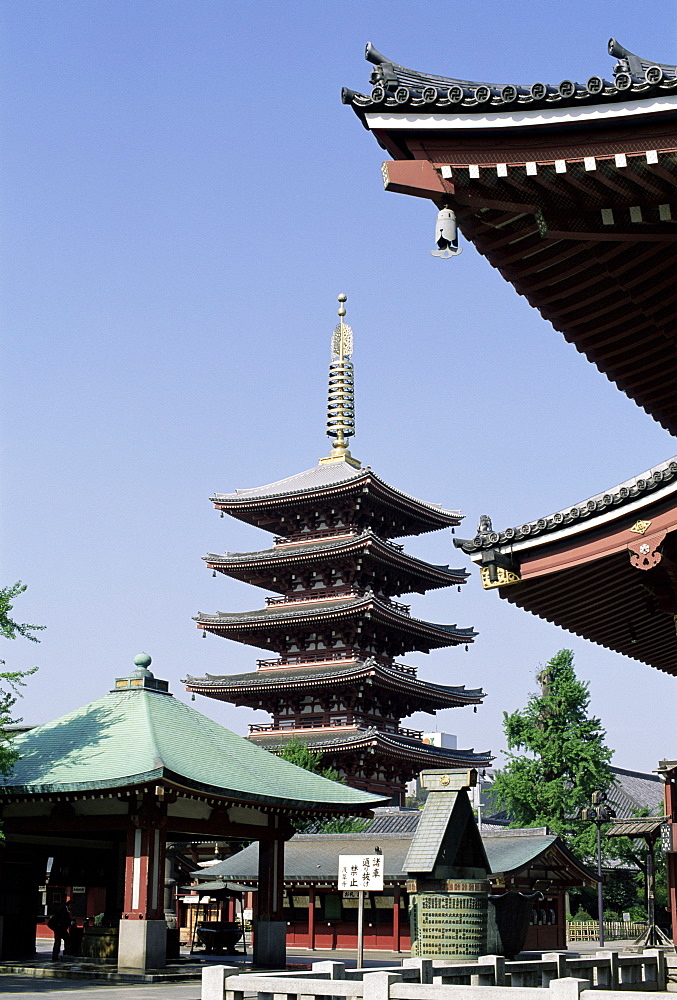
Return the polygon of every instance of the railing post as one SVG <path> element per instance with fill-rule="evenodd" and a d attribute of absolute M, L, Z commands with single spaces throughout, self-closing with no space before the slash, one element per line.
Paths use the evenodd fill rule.
<path fill-rule="evenodd" d="M 649 958 L 655 959 L 655 967 L 656 975 L 655 979 L 657 991 L 667 991 L 667 965 L 665 952 L 660 949 L 649 949 L 644 951 L 643 955 Z M 642 970 L 643 982 L 649 981 L 647 975 L 647 966 L 652 965 L 653 967 L 653 962 L 649 963 L 643 963 Z"/>
<path fill-rule="evenodd" d="M 387 972 L 374 972 L 363 975 L 363 1000 L 389 1000 L 390 990 L 391 983 L 400 982 L 402 978 L 400 974 Z"/>
<path fill-rule="evenodd" d="M 325 960 L 311 963 L 311 968 L 313 972 L 324 973 L 328 973 L 329 980 L 345 980 L 345 963 L 337 961 Z"/>
<path fill-rule="evenodd" d="M 430 959 L 426 959 L 418 957 L 410 957 L 402 960 L 402 968 L 415 968 L 419 969 L 420 983 L 423 985 L 431 984 L 433 980 L 433 961 Z"/>
<path fill-rule="evenodd" d="M 609 964 L 607 968 L 597 968 L 597 987 L 605 987 L 610 990 L 617 990 L 619 985 L 619 956 L 617 951 L 603 950 L 596 951 L 596 957 L 607 959 Z"/>
<path fill-rule="evenodd" d="M 474 980 L 476 977 L 479 981 L 476 985 L 482 985 L 505 986 L 506 982 L 505 977 L 505 957 L 501 955 L 488 955 L 477 958 L 477 965 L 489 965 L 493 967 L 493 974 L 490 976 L 483 976 L 471 977 L 471 984 L 475 985 Z M 489 983 L 488 979 L 492 979 Z"/>
<path fill-rule="evenodd" d="M 226 981 L 228 977 L 237 974 L 238 970 L 237 966 L 215 966 L 206 966 L 202 971 L 201 988 L 201 1000 L 224 1000 L 226 992 Z M 242 1000 L 243 994 L 238 995 L 231 991 L 232 1000 L 238 997 L 238 1000 Z"/>
<path fill-rule="evenodd" d="M 549 986 L 550 996 L 551 1000 L 577 1000 L 583 991 L 591 989 L 591 984 L 589 980 L 578 979 L 571 977 L 567 977 L 560 979 L 552 980 Z"/>
<path fill-rule="evenodd" d="M 544 953 L 541 960 L 549 965 L 543 967 L 541 973 L 541 985 L 545 987 L 549 986 L 552 980 L 562 979 L 567 977 L 567 955 L 559 953 Z M 551 967 L 554 963 L 554 969 Z"/>

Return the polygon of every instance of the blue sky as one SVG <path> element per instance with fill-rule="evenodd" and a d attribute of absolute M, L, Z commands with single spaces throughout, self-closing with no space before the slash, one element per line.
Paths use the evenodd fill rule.
<path fill-rule="evenodd" d="M 16 606 L 17 618 L 46 624 L 40 647 L 17 641 L 3 653 L 10 667 L 41 666 L 28 684 L 21 710 L 26 722 L 41 723 L 100 696 L 143 649 L 178 697 L 186 698 L 180 677 L 252 669 L 258 651 L 211 636 L 204 640 L 190 619 L 198 612 L 258 607 L 264 596 L 243 584 L 212 578 L 199 557 L 208 552 L 265 548 L 267 535 L 217 515 L 208 495 L 270 482 L 310 467 L 328 450 L 324 430 L 326 374 L 338 292 L 345 291 L 356 342 L 357 433 L 352 452 L 395 486 L 468 514 L 462 534 L 472 535 L 481 512 L 500 528 L 538 517 L 612 486 L 674 454 L 674 441 L 554 332 L 470 246 L 452 262 L 430 257 L 435 211 L 425 202 L 383 192 L 380 148 L 340 99 L 340 88 L 368 89 L 367 41 L 404 66 L 460 78 L 527 83 L 612 74 L 608 37 L 655 61 L 677 62 L 676 14 L 673 0 L 479 3 L 293 0 L 287 3 L 150 0 L 143 2 L 5 0 L 0 15 L 4 43 L 2 139 L 4 502 L 3 581 L 30 584 Z M 538 668 L 563 645 L 572 648 L 620 766 L 651 770 L 661 757 L 674 757 L 675 680 L 570 635 L 484 593 L 475 573 L 468 587 L 412 599 L 412 612 L 430 620 L 476 626 L 480 635 L 467 654 L 461 649 L 409 657 L 422 678 L 483 687 L 489 695 L 481 709 L 413 716 L 408 725 L 457 733 L 461 748 L 502 750 L 501 712 L 524 705 Z M 432 561 L 464 564 L 446 532 L 407 542 L 411 550 Z M 202 699 L 194 706 L 241 733 L 265 715 Z"/>

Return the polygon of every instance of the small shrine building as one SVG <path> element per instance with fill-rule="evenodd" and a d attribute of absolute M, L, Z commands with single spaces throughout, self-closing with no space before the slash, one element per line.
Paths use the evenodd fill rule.
<path fill-rule="evenodd" d="M 404 865 L 422 813 L 416 810 L 401 811 L 378 809 L 364 832 L 348 834 L 297 834 L 287 843 L 284 912 L 289 946 L 312 950 L 355 949 L 357 945 L 357 895 L 339 891 L 337 856 L 371 854 L 377 846 L 383 853 L 384 891 L 368 893 L 365 902 L 365 949 L 402 952 L 410 950 L 409 896 Z M 542 891 L 543 897 L 535 900 L 525 947 L 529 950 L 566 949 L 566 896 L 567 888 L 596 885 L 596 876 L 572 854 L 561 839 L 544 828 L 515 829 L 483 827 L 482 840 L 490 866 L 489 878 L 492 894 L 517 890 L 524 893 Z M 253 845 L 210 868 L 207 876 L 257 888 L 258 848 Z"/>
<path fill-rule="evenodd" d="M 130 676 L 117 678 L 113 690 L 96 701 L 14 738 L 13 747 L 20 755 L 11 773 L 0 782 L 0 809 L 4 838 L 0 859 L 0 933 L 2 958 L 31 957 L 35 951 L 36 918 L 45 897 L 56 907 L 67 895 L 73 899 L 73 915 L 80 920 L 102 914 L 116 932 L 119 968 L 159 968 L 165 965 L 167 942 L 166 912 L 173 913 L 174 900 L 165 896 L 165 846 L 168 838 L 225 839 L 258 842 L 261 851 L 253 959 L 260 964 L 285 965 L 285 924 L 283 920 L 284 844 L 294 833 L 294 821 L 301 818 L 364 813 L 385 800 L 323 778 L 283 761 L 218 725 L 171 695 L 167 681 L 157 679 L 148 668 L 152 658 L 140 653 Z M 62 890 L 60 899 L 49 889 L 55 885 Z"/>
<path fill-rule="evenodd" d="M 460 512 L 419 500 L 392 487 L 351 455 L 347 444 L 354 431 L 352 332 L 344 321 L 346 296 L 340 296 L 339 321 L 332 339 L 327 432 L 334 440 L 333 450 L 312 469 L 265 486 L 212 496 L 215 509 L 274 534 L 274 545 L 261 551 L 205 556 L 209 569 L 274 592 L 261 609 L 245 612 L 197 615 L 199 629 L 267 651 L 252 673 L 185 678 L 188 691 L 270 712 L 272 723 L 250 725 L 249 741 L 276 752 L 290 739 L 301 739 L 352 786 L 390 797 L 394 804 L 404 805 L 405 785 L 424 768 L 486 766 L 491 754 L 432 746 L 423 742 L 423 733 L 401 726 L 401 719 L 419 710 L 433 714 L 440 709 L 480 704 L 484 691 L 419 680 L 416 667 L 398 660 L 409 653 L 470 644 L 476 636 L 474 629 L 428 622 L 412 615 L 409 608 L 395 597 L 465 584 L 467 571 L 429 563 L 408 554 L 395 538 L 456 527 L 463 520 Z"/>

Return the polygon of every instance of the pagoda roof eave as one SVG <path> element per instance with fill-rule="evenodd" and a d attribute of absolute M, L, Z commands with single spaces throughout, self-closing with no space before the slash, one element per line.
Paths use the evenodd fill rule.
<path fill-rule="evenodd" d="M 237 628 L 244 630 L 276 627 L 281 628 L 307 623 L 338 621 L 353 618 L 362 613 L 377 617 L 383 624 L 390 624 L 404 632 L 425 635 L 433 642 L 442 639 L 457 643 L 472 642 L 477 633 L 473 628 L 461 629 L 454 625 L 431 623 L 412 617 L 374 596 L 366 596 L 343 600 L 329 600 L 312 604 L 303 602 L 274 605 L 257 611 L 241 612 L 222 612 L 215 614 L 201 613 L 193 619 L 199 628 L 233 630 Z"/>
<path fill-rule="evenodd" d="M 451 114 L 458 118 L 473 118 L 478 111 L 484 115 L 484 128 L 501 127 L 506 117 L 513 117 L 519 112 L 524 118 L 538 111 L 552 115 L 573 110 L 579 118 L 599 106 L 612 110 L 619 105 L 659 99 L 677 91 L 677 66 L 655 63 L 629 52 L 613 38 L 609 42 L 609 53 L 620 60 L 614 68 L 614 82 L 595 75 L 584 84 L 569 80 L 553 85 L 538 83 L 529 85 L 475 81 L 423 73 L 397 64 L 381 54 L 369 43 L 366 49 L 366 59 L 374 65 L 371 80 L 373 86 L 370 94 L 363 94 L 344 88 L 342 95 L 343 102 L 351 106 L 365 124 L 372 115 L 387 113 L 401 117 L 429 115 L 437 118 Z"/>
<path fill-rule="evenodd" d="M 440 587 L 464 583 L 469 573 L 463 568 L 452 568 L 447 565 L 432 564 L 403 552 L 390 543 L 368 530 L 357 535 L 335 540 L 331 538 L 312 541 L 290 543 L 258 551 L 242 553 L 228 552 L 221 554 L 210 553 L 203 557 L 209 568 L 218 569 L 226 573 L 230 570 L 262 569 L 269 566 L 292 565 L 300 563 L 314 563 L 320 558 L 340 558 L 352 552 L 363 554 L 367 550 L 376 558 L 388 564 L 402 566 L 406 569 L 431 581 Z"/>
<path fill-rule="evenodd" d="M 435 530 L 440 527 L 457 525 L 464 518 L 460 511 L 446 509 L 437 504 L 421 500 L 396 489 L 377 476 L 369 466 L 357 469 L 347 463 L 336 462 L 317 466 L 296 475 L 262 487 L 240 490 L 230 494 L 215 494 L 210 498 L 216 507 L 234 515 L 247 510 L 278 508 L 297 504 L 301 498 L 317 498 L 338 493 L 346 494 L 369 489 L 388 505 L 407 510 L 431 526 L 420 530 Z"/>
<path fill-rule="evenodd" d="M 376 747 L 381 752 L 403 758 L 420 760 L 422 756 L 428 758 L 430 767 L 469 766 L 489 766 L 494 759 L 489 751 L 476 753 L 473 749 L 461 750 L 437 747 L 423 743 L 419 740 L 398 734 L 388 733 L 374 728 L 364 729 L 356 727 L 354 730 L 335 735 L 329 735 L 325 731 L 316 737 L 311 731 L 291 730 L 287 738 L 280 738 L 280 732 L 256 734 L 252 734 L 247 738 L 258 745 L 264 745 L 270 750 L 281 749 L 290 738 L 301 736 L 311 749 L 321 753 L 328 752 L 335 754 L 342 751 L 346 753 Z"/>
<path fill-rule="evenodd" d="M 451 707 L 456 705 L 479 704 L 486 695 L 482 689 L 467 689 L 463 686 L 440 685 L 421 680 L 411 675 L 374 662 L 359 662 L 349 666 L 278 668 L 254 671 L 237 675 L 207 675 L 200 677 L 188 676 L 181 682 L 187 684 L 187 690 L 202 693 L 217 690 L 222 693 L 236 693 L 242 690 L 251 691 L 278 691 L 290 688 L 304 688 L 310 685 L 334 687 L 337 681 L 346 682 L 372 676 L 379 686 L 396 687 L 439 702 L 441 706 Z"/>

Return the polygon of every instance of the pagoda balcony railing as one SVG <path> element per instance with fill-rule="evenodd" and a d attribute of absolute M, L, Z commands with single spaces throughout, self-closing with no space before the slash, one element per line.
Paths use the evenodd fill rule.
<path fill-rule="evenodd" d="M 385 540 L 387 545 L 395 550 L 399 552 L 404 552 L 404 545 L 388 540 Z"/>
<path fill-rule="evenodd" d="M 406 615 L 410 615 L 410 606 L 393 600 L 389 598 L 380 598 L 380 600 L 390 606 Z"/>
<path fill-rule="evenodd" d="M 360 596 L 358 592 L 353 588 L 349 586 L 333 588 L 324 588 L 311 591 L 305 591 L 290 595 L 285 595 L 277 597 L 267 597 L 265 600 L 267 606 L 271 606 L 285 604 L 305 603 L 323 600 L 354 597 Z"/>
<path fill-rule="evenodd" d="M 278 545 L 291 544 L 299 542 L 320 540 L 333 537 L 348 536 L 353 536 L 357 534 L 357 529 L 353 526 L 342 526 L 340 527 L 320 528 L 311 530 L 291 533 L 286 536 L 274 536 L 274 544 Z"/>
<path fill-rule="evenodd" d="M 400 735 L 419 740 L 423 740 L 423 732 L 401 727 L 397 728 L 397 733 Z"/>
<path fill-rule="evenodd" d="M 386 664 L 391 669 L 411 677 L 417 677 L 417 668 L 409 665 L 397 663 Z"/>
<path fill-rule="evenodd" d="M 369 654 L 362 654 L 358 651 L 350 649 L 336 650 L 302 651 L 295 653 L 284 654 L 274 659 L 257 659 L 257 666 L 261 669 L 286 666 L 307 665 L 320 662 L 343 661 L 350 661 L 361 658 L 365 660 Z"/>
<path fill-rule="evenodd" d="M 257 659 L 256 664 L 259 669 L 275 668 L 289 666 L 310 665 L 316 663 L 342 661 L 365 660 L 372 659 L 390 669 L 412 677 L 417 677 L 417 668 L 402 663 L 390 662 L 387 658 L 375 657 L 359 650 L 337 650 L 304 651 L 283 655 L 277 658 L 269 659 Z"/>
<path fill-rule="evenodd" d="M 322 724 L 315 721 L 287 724 L 280 726 L 274 723 L 264 724 L 249 724 L 249 734 L 265 732 L 278 732 L 283 733 L 313 730 L 322 730 L 330 728 L 343 728 L 361 726 L 368 728 L 375 728 L 386 735 L 399 735 L 418 740 L 423 740 L 423 732 L 396 726 L 389 727 L 383 726 L 375 726 L 371 723 L 357 719 L 351 722 L 334 719 Z"/>
<path fill-rule="evenodd" d="M 267 607 L 289 604 L 311 603 L 324 600 L 366 597 L 366 591 L 348 587 L 344 588 L 324 588 L 311 591 L 299 592 L 298 595 L 285 595 L 277 597 L 266 597 L 265 602 Z M 410 606 L 383 596 L 377 595 L 381 602 L 406 615 L 410 615 Z"/>

